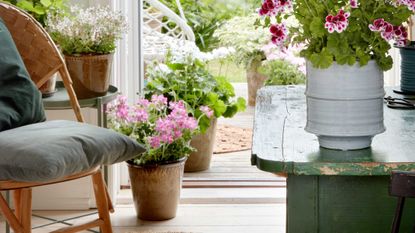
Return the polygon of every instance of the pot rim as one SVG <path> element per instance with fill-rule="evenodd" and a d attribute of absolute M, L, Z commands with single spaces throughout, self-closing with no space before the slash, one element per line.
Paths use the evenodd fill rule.
<path fill-rule="evenodd" d="M 180 160 L 172 161 L 166 161 L 161 163 L 155 164 L 141 165 L 137 165 L 132 162 L 132 160 L 129 160 L 125 161 L 129 167 L 142 168 L 153 168 L 162 167 L 176 166 L 181 163 L 183 163 L 187 160 L 188 156 L 186 156 L 179 159 Z"/>
<path fill-rule="evenodd" d="M 66 58 L 73 59 L 77 59 L 84 58 L 82 59 L 95 58 L 102 58 L 100 57 L 105 58 L 111 56 L 115 55 L 113 54 L 115 53 L 110 53 L 106 54 L 74 54 L 70 55 L 64 54 L 65 59 Z"/>
<path fill-rule="evenodd" d="M 409 45 L 401 46 L 397 46 L 397 44 L 392 45 L 396 48 L 404 50 L 415 50 L 415 41 L 411 41 Z"/>

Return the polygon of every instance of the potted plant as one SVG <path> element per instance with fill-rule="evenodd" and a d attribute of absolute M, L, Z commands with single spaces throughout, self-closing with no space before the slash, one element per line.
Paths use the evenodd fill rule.
<path fill-rule="evenodd" d="M 403 46 L 398 44 L 395 47 L 399 48 L 401 56 L 401 69 L 400 90 L 399 90 L 402 94 L 406 94 L 415 95 L 415 74 L 414 69 L 415 65 L 414 60 L 415 62 L 415 41 L 413 41 L 413 30 L 410 28 L 408 35 L 409 39 Z M 408 27 L 413 27 L 413 20 L 411 17 Z M 412 9 L 415 7 L 414 5 L 411 5 Z"/>
<path fill-rule="evenodd" d="M 264 84 L 265 86 L 276 85 L 289 85 L 304 84 L 306 79 L 305 80 L 305 75 L 299 68 L 299 67 L 285 60 L 276 59 L 276 60 L 265 61 L 263 65 L 260 67 L 259 72 L 263 74 L 268 77 Z"/>
<path fill-rule="evenodd" d="M 174 101 L 183 100 L 189 108 L 190 114 L 199 119 L 200 134 L 196 135 L 192 140 L 191 145 L 195 147 L 197 151 L 192 153 L 186 163 L 185 171 L 201 171 L 209 168 L 211 157 L 213 153 L 213 147 L 217 118 L 222 117 L 232 117 L 239 111 L 245 110 L 245 101 L 243 98 L 233 99 L 235 95 L 233 87 L 224 77 L 215 77 L 207 71 L 205 62 L 188 54 L 186 55 L 175 56 L 171 53 L 167 55 L 165 63 L 156 63 L 148 69 L 147 75 L 149 80 L 145 89 L 145 96 L 148 98 L 155 94 L 164 94 L 169 100 Z M 213 113 L 213 119 L 207 116 Z"/>
<path fill-rule="evenodd" d="M 267 77 L 259 72 L 258 71 L 262 63 L 266 58 L 263 48 L 269 42 L 269 38 L 267 34 L 267 29 L 255 26 L 255 23 L 258 17 L 255 13 L 247 16 L 238 16 L 228 20 L 215 31 L 214 36 L 217 37 L 222 46 L 230 46 L 234 48 L 236 52 L 231 57 L 233 61 L 246 69 L 247 75 L 246 74 L 248 89 L 248 106 L 254 106 L 255 104 L 257 90 L 263 86 Z"/>
<path fill-rule="evenodd" d="M 67 4 L 66 0 L 51 0 L 47 1 L 35 0 L 26 0 L 22 1 L 12 0 L 3 0 L 15 5 L 29 13 L 44 27 L 46 26 L 47 15 L 59 11 L 65 11 L 67 8 Z M 47 79 L 49 80 L 38 89 L 42 92 L 42 97 L 49 97 L 53 95 L 56 91 L 55 87 L 56 85 L 56 81 L 58 73 L 54 73 L 53 78 Z"/>
<path fill-rule="evenodd" d="M 147 220 L 163 220 L 175 217 L 177 208 L 179 202 L 182 178 L 184 169 L 184 164 L 188 156 L 194 150 L 190 145 L 190 141 L 194 133 L 198 127 L 197 119 L 189 115 L 184 102 L 182 101 L 170 101 L 162 95 L 152 95 L 150 100 L 144 99 L 140 99 L 135 105 L 128 105 L 126 97 L 122 96 L 118 97 L 115 103 L 110 106 L 108 112 L 110 128 L 133 138 L 145 146 L 146 152 L 132 160 L 128 161 L 130 179 L 135 207 L 139 218 Z"/>
<path fill-rule="evenodd" d="M 101 96 L 105 95 L 108 89 L 113 57 L 113 54 L 116 48 L 116 41 L 121 38 L 122 34 L 127 31 L 127 26 L 125 18 L 121 13 L 112 11 L 109 6 L 104 7 L 98 6 L 91 7 L 84 9 L 75 6 L 70 8 L 68 14 L 60 12 L 48 16 L 47 23 L 47 29 L 53 39 L 60 47 L 64 55 L 67 66 L 73 82 L 73 86 L 78 98 L 81 99 Z"/>
<path fill-rule="evenodd" d="M 391 48 L 389 41 L 394 40 L 401 45 L 406 39 L 407 33 L 402 23 L 406 21 L 412 12 L 407 6 L 411 1 L 392 0 L 388 1 L 329 0 L 324 2 L 303 0 L 264 0 L 259 10 L 259 14 L 263 17 L 262 24 L 269 26 L 269 36 L 272 42 L 278 47 L 284 47 L 288 42 L 303 43 L 305 47 L 301 52 L 302 56 L 307 59 L 307 121 L 306 130 L 317 135 L 321 146 L 329 148 L 345 150 L 369 147 L 373 136 L 384 131 L 383 118 L 383 71 L 390 69 L 393 62 L 387 51 Z M 299 27 L 290 27 L 285 25 L 283 20 L 292 14 L 299 23 Z"/>

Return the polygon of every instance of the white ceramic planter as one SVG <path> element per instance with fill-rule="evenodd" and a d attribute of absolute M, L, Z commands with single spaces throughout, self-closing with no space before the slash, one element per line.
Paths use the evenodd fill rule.
<path fill-rule="evenodd" d="M 331 149 L 348 150 L 360 149 L 370 147 L 372 139 L 375 135 L 385 131 L 383 120 L 383 98 L 385 94 L 384 87 L 383 73 L 378 66 L 375 61 L 370 61 L 368 65 L 361 67 L 357 64 L 353 66 L 345 65 L 339 65 L 335 63 L 328 69 L 317 69 L 312 67 L 311 63 L 307 62 L 307 86 L 306 90 L 307 104 L 307 123 L 305 129 L 306 131 L 317 135 L 320 146 Z"/>

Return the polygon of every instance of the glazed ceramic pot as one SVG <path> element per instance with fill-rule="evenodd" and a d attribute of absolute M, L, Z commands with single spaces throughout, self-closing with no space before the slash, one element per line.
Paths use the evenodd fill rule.
<path fill-rule="evenodd" d="M 410 45 L 412 46 L 400 47 L 399 46 L 401 57 L 401 75 L 400 88 L 402 92 L 410 94 L 415 94 L 415 45 Z"/>
<path fill-rule="evenodd" d="M 374 60 L 370 61 L 367 65 L 362 67 L 358 63 L 352 66 L 346 65 L 339 65 L 335 63 L 327 69 L 322 69 L 314 68 L 309 61 L 307 64 L 307 84 L 306 88 L 307 110 L 307 123 L 305 129 L 306 131 L 317 135 L 321 147 L 332 149 L 347 150 L 352 150 L 370 147 L 373 137 L 385 131 L 383 112 L 383 98 L 385 94 L 384 87 L 383 73 Z"/>

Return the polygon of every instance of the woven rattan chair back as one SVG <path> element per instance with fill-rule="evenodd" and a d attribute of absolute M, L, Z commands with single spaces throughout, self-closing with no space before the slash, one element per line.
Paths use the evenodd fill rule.
<path fill-rule="evenodd" d="M 4 21 L 13 38 L 17 48 L 34 83 L 39 87 L 51 79 L 53 74 L 59 72 L 60 75 L 70 98 L 72 106 L 78 121 L 83 122 L 79 104 L 72 86 L 72 82 L 64 61 L 57 47 L 43 27 L 30 15 L 24 11 L 16 7 L 0 1 L 0 16 Z"/>

